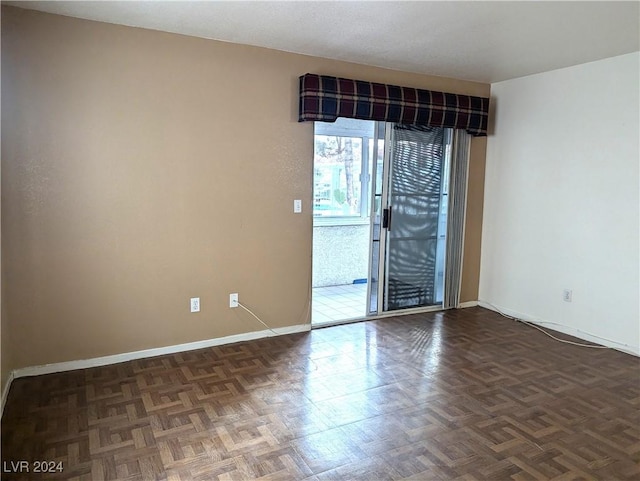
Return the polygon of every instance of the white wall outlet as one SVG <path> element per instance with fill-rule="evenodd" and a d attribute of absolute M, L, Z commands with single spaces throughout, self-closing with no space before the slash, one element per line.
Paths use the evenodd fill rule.
<path fill-rule="evenodd" d="M 572 290 L 568 289 L 564 289 L 563 292 L 563 300 L 566 302 L 572 302 Z"/>
<path fill-rule="evenodd" d="M 239 298 L 238 293 L 233 293 L 229 295 L 229 307 L 232 308 L 237 308 L 239 303 Z"/>
<path fill-rule="evenodd" d="M 200 298 L 191 298 L 190 301 L 190 310 L 192 313 L 195 312 L 199 312 L 200 310 Z"/>
<path fill-rule="evenodd" d="M 294 213 L 301 213 L 302 211 L 302 200 L 298 199 L 297 199 L 295 200 L 294 201 Z"/>

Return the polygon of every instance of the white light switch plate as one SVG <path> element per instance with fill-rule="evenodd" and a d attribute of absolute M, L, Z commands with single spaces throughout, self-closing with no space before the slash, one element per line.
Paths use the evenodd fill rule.
<path fill-rule="evenodd" d="M 302 202 L 300 199 L 296 199 L 295 201 L 294 199 L 294 213 L 301 213 L 302 211 Z"/>
<path fill-rule="evenodd" d="M 200 310 L 200 298 L 191 298 L 190 301 L 190 310 L 192 313 L 195 312 L 199 312 Z"/>

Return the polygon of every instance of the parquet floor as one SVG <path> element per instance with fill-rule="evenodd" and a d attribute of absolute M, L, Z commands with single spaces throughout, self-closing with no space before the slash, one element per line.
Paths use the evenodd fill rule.
<path fill-rule="evenodd" d="M 480 308 L 407 316 L 320 329 L 314 331 L 122 363 L 112 366 L 14 380 L 2 422 L 2 479 L 101 480 L 396 480 L 640 480 L 640 358 L 614 351 L 581 348 L 555 342 L 538 331 Z M 7 472 L 19 460 L 27 461 L 32 472 L 35 460 L 62 462 L 63 472 L 45 474 Z"/>

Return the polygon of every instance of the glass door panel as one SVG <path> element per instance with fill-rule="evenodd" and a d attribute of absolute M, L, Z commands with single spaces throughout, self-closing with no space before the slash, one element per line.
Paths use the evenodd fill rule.
<path fill-rule="evenodd" d="M 438 266 L 442 264 L 438 259 L 444 259 L 444 243 L 438 241 L 443 234 L 441 216 L 443 196 L 444 158 L 444 129 L 418 128 L 393 124 L 390 143 L 386 201 L 382 214 L 383 228 L 386 228 L 384 311 L 437 305 L 442 303 Z"/>

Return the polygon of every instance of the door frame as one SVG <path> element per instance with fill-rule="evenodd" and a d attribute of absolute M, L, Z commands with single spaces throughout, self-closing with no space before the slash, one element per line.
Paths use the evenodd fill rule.
<path fill-rule="evenodd" d="M 377 308 L 375 312 L 370 309 L 372 301 L 371 292 L 374 250 L 374 230 L 376 226 L 375 219 L 377 212 L 374 213 L 376 193 L 380 191 L 379 223 L 382 223 L 382 213 L 387 209 L 392 208 L 390 191 L 393 172 L 393 129 L 396 124 L 391 122 L 376 122 L 376 141 L 380 132 L 380 126 L 384 127 L 383 161 L 382 176 L 382 187 L 378 190 L 377 175 L 372 175 L 371 186 L 370 240 L 367 300 L 367 318 L 384 317 L 401 313 L 416 313 L 444 309 L 444 296 L 445 280 L 443 276 L 442 284 L 443 298 L 441 303 L 434 305 L 411 307 L 394 310 L 386 310 L 385 306 L 389 287 L 387 276 L 389 257 L 389 230 L 379 226 L 378 256 L 377 263 Z M 442 154 L 443 158 L 442 175 L 449 170 L 445 167 L 446 163 L 451 163 L 451 149 L 446 148 L 447 142 L 450 137 L 448 129 L 444 129 Z M 372 172 L 377 173 L 378 164 L 377 143 L 375 145 L 372 166 Z M 441 182 L 439 208 L 437 212 L 441 212 L 444 182 L 449 183 L 451 178 L 446 178 Z M 444 264 L 446 267 L 447 258 L 446 247 L 444 257 Z"/>

